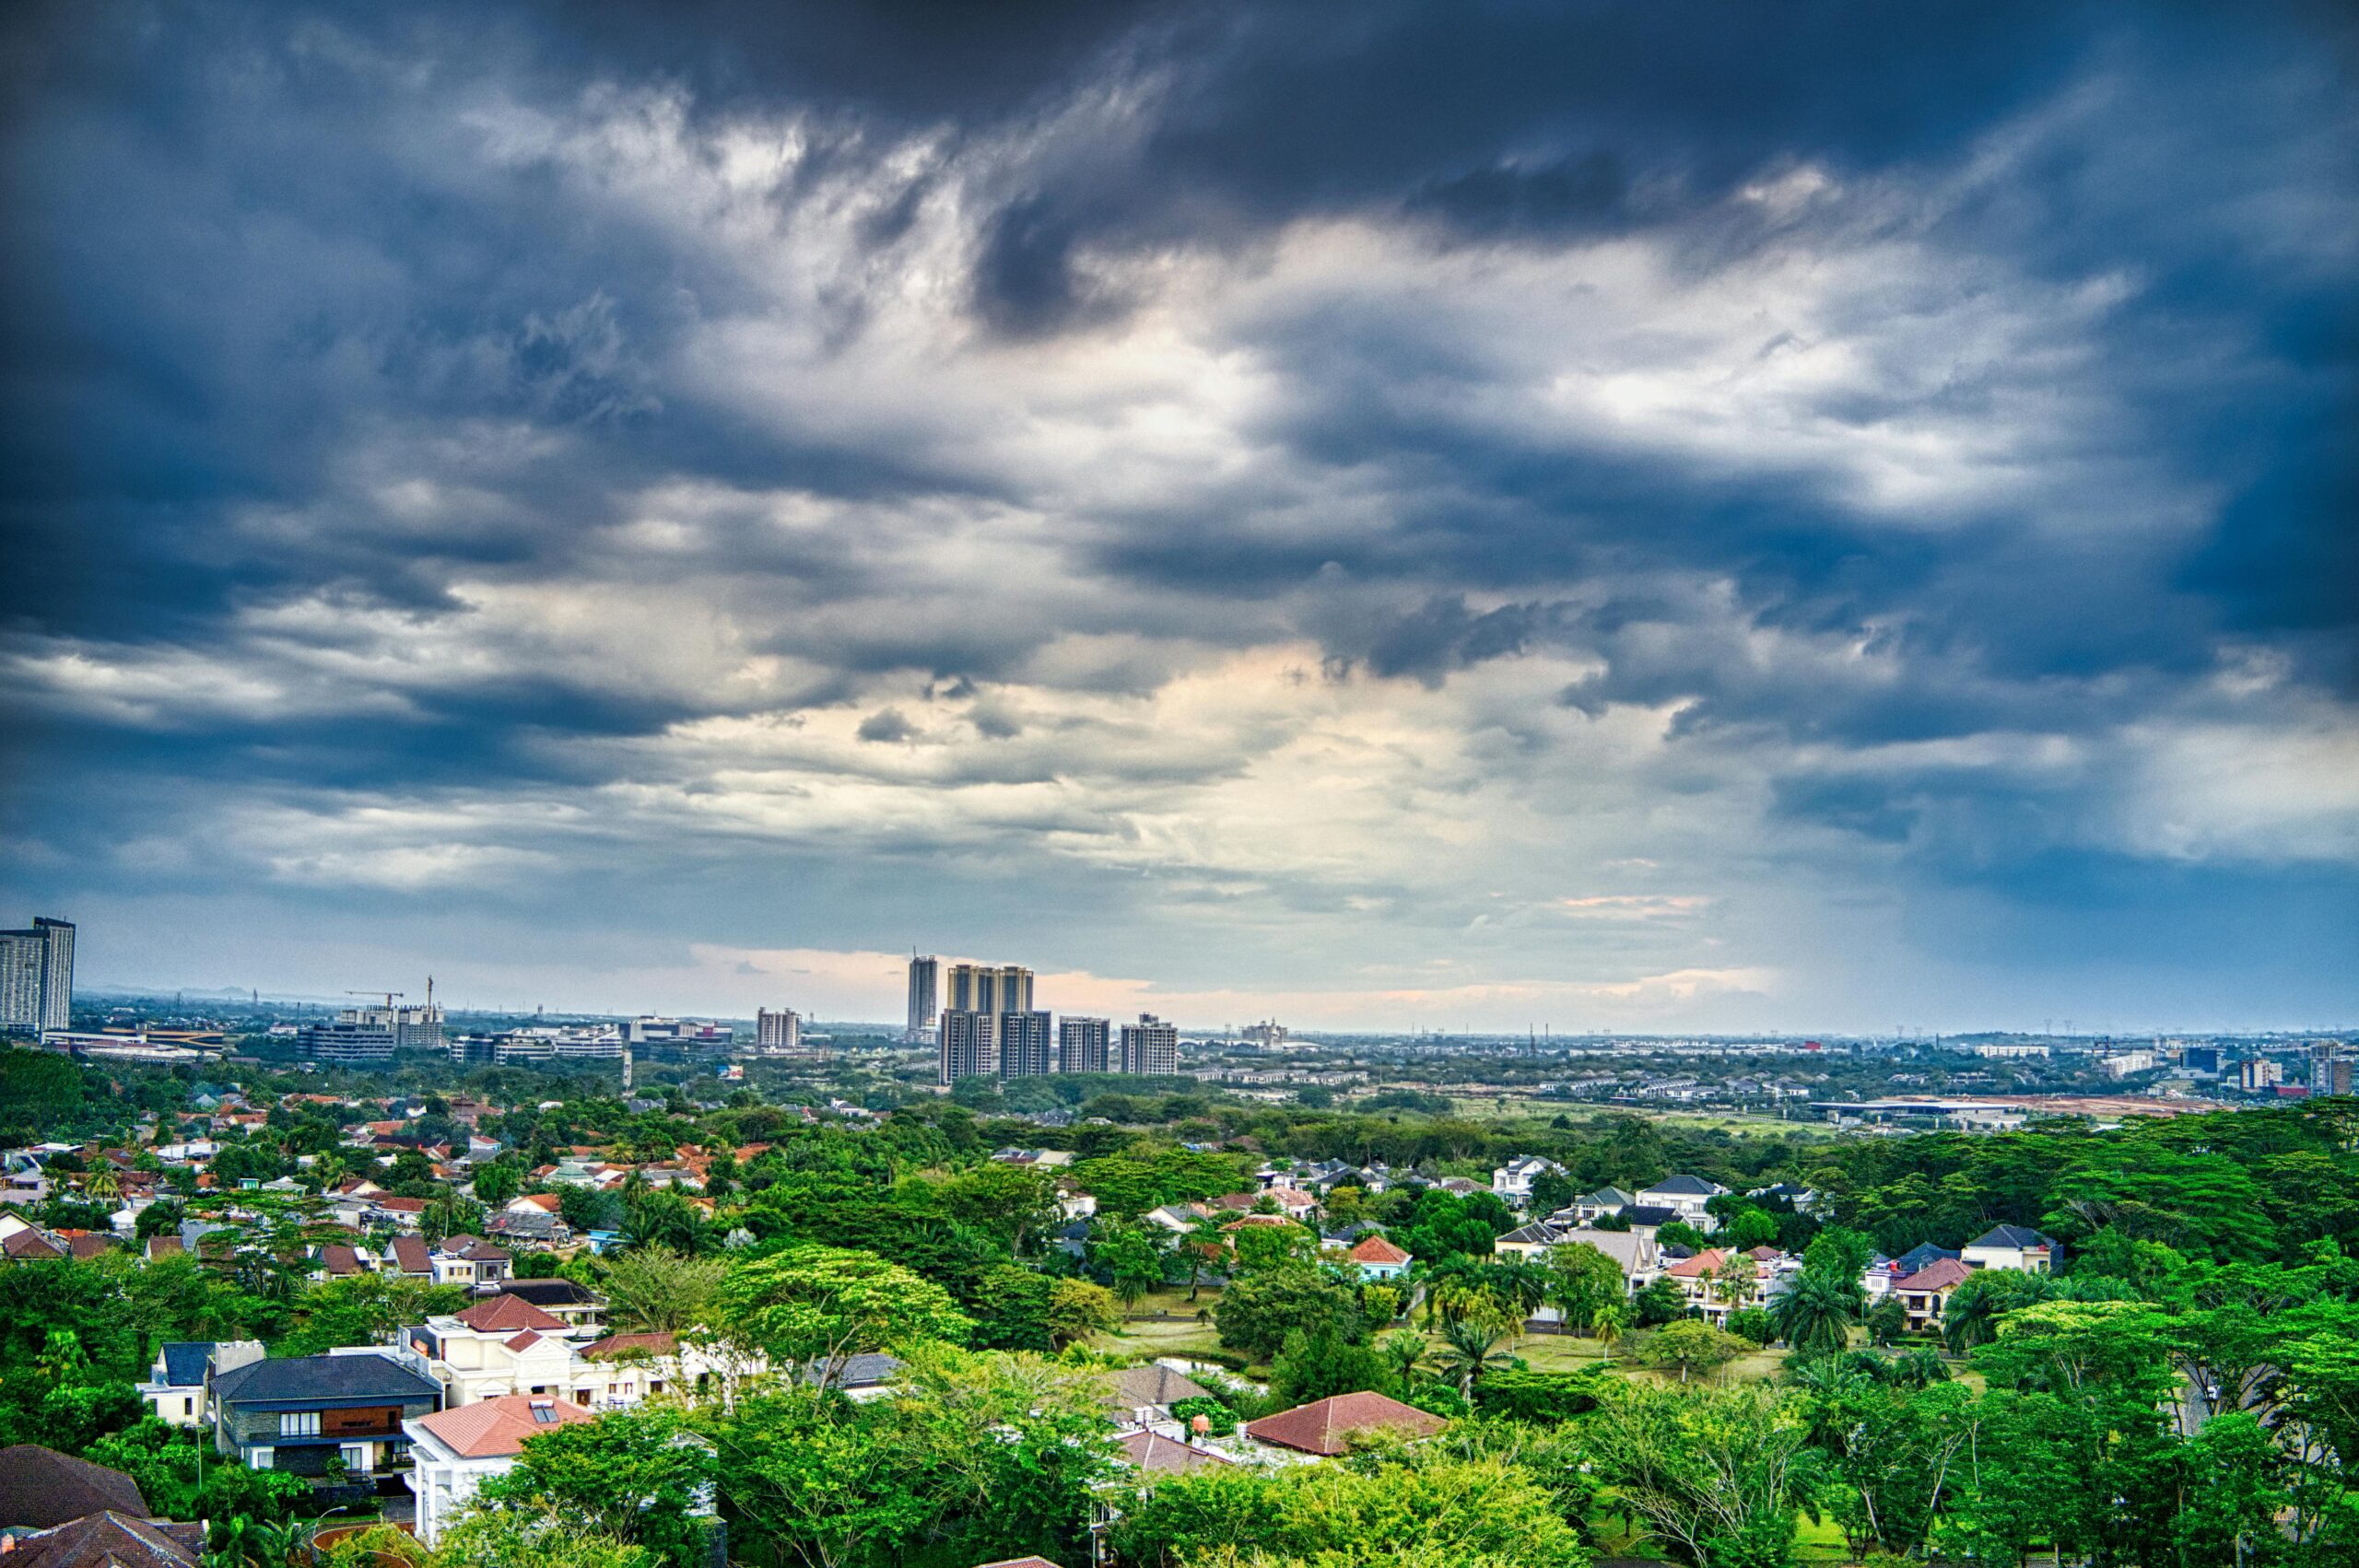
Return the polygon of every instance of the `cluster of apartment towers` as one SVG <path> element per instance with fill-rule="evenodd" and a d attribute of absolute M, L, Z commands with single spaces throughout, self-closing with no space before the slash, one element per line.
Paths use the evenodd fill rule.
<path fill-rule="evenodd" d="M 1034 973 L 1022 965 L 953 963 L 945 969 L 938 956 L 912 956 L 909 970 L 907 1032 L 912 1040 L 933 1035 L 939 1050 L 938 1081 L 945 1085 L 973 1076 L 1009 1078 L 1079 1072 L 1171 1075 L 1177 1071 L 1178 1035 L 1176 1025 L 1143 1012 L 1137 1024 L 1114 1030 L 1107 1018 L 1066 1015 L 1051 1025 L 1050 1013 L 1034 1009 Z"/>

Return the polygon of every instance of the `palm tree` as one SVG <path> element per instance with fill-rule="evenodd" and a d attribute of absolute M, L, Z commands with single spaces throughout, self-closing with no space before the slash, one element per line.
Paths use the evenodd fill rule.
<path fill-rule="evenodd" d="M 1188 1265 L 1189 1302 L 1198 1301 L 1202 1278 L 1209 1263 L 1226 1253 L 1226 1241 L 1222 1230 L 1223 1216 L 1208 1215 L 1196 1221 L 1179 1241 L 1176 1249 Z"/>
<path fill-rule="evenodd" d="M 1769 1307 L 1773 1328 L 1800 1355 L 1808 1356 L 1838 1352 L 1848 1346 L 1849 1328 L 1864 1315 L 1864 1293 L 1858 1281 L 1835 1272 L 1805 1270 Z"/>
<path fill-rule="evenodd" d="M 1614 1301 L 1600 1305 L 1591 1312 L 1590 1326 L 1600 1344 L 1602 1361 L 1610 1361 L 1612 1345 L 1628 1325 L 1633 1313 L 1625 1302 Z"/>
<path fill-rule="evenodd" d="M 112 1202 L 122 1196 L 121 1183 L 111 1164 L 102 1158 L 94 1169 L 84 1178 L 83 1190 L 89 1199 L 103 1202 Z"/>
<path fill-rule="evenodd" d="M 1443 1329 L 1445 1344 L 1435 1358 L 1442 1370 L 1457 1378 L 1461 1392 L 1471 1400 L 1474 1387 L 1485 1372 L 1508 1364 L 1512 1359 L 1508 1352 L 1497 1348 L 1502 1336 L 1497 1330 L 1473 1320 L 1461 1319 L 1447 1323 Z"/>
<path fill-rule="evenodd" d="M 1427 1346 L 1423 1335 L 1404 1330 L 1390 1334 L 1379 1342 L 1379 1349 L 1390 1363 L 1401 1386 L 1405 1389 L 1425 1355 Z"/>
<path fill-rule="evenodd" d="M 1513 1306 L 1516 1318 L 1515 1339 L 1521 1340 L 1523 1327 L 1533 1312 L 1545 1303 L 1552 1290 L 1553 1278 L 1543 1267 L 1525 1260 L 1519 1259 L 1493 1265 L 1491 1290 Z"/>

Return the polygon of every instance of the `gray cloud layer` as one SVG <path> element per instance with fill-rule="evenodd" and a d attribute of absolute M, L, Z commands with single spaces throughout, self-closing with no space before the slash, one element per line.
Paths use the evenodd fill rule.
<path fill-rule="evenodd" d="M 9 22 L 0 423 L 0 698 L 7 727 L 6 894 L 81 911 L 120 978 L 310 980 L 393 963 L 614 1005 L 730 1006 L 745 954 L 940 946 L 1160 983 L 1207 1012 L 1268 1002 L 1323 1021 L 1848 1023 L 2104 1012 L 2125 1024 L 2347 1012 L 2359 895 L 2359 530 L 2353 526 L 2353 33 L 2325 7 L 2204 17 L 2067 6 L 1672 14 L 1625 6 L 628 8 L 343 9 L 22 6 Z"/>

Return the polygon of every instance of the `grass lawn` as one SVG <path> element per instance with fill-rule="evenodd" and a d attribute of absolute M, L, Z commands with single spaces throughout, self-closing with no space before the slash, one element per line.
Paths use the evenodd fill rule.
<path fill-rule="evenodd" d="M 1221 1351 L 1216 1331 L 1209 1322 L 1198 1322 L 1195 1314 L 1213 1305 L 1218 1299 L 1218 1288 L 1207 1284 L 1195 1302 L 1189 1302 L 1185 1287 L 1161 1289 L 1149 1293 L 1127 1311 L 1125 1323 L 1121 1330 L 1093 1337 L 1088 1347 L 1103 1352 L 1144 1361 L 1168 1356 L 1203 1358 Z"/>

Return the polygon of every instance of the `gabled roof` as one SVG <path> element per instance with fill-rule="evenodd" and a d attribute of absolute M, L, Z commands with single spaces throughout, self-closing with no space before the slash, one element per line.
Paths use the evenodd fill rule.
<path fill-rule="evenodd" d="M 194 1568 L 199 1560 L 200 1527 L 137 1517 L 109 1509 L 88 1514 L 56 1527 L 18 1539 L 7 1559 L 13 1568 Z"/>
<path fill-rule="evenodd" d="M 1634 1228 L 1642 1227 L 1659 1228 L 1669 1223 L 1683 1222 L 1683 1217 L 1678 1210 L 1663 1206 L 1647 1205 L 1634 1205 L 1625 1209 L 1620 1215 Z"/>
<path fill-rule="evenodd" d="M 843 1390 L 883 1386 L 905 1364 L 899 1358 L 883 1352 L 866 1352 L 840 1358 L 827 1370 L 823 1387 Z M 816 1385 L 822 1383 L 820 1363 L 810 1361 L 803 1365 L 798 1375 L 801 1382 Z"/>
<path fill-rule="evenodd" d="M 136 1483 L 125 1473 L 40 1445 L 23 1445 L 0 1449 L 0 1527 L 46 1528 L 108 1509 L 145 1518 L 149 1511 Z"/>
<path fill-rule="evenodd" d="M 160 1350 L 166 1387 L 192 1387 L 203 1385 L 209 1357 L 214 1347 L 212 1341 L 166 1342 Z"/>
<path fill-rule="evenodd" d="M 1708 1197 L 1721 1194 L 1725 1189 L 1704 1178 L 1691 1175 L 1680 1174 L 1667 1176 L 1647 1188 L 1645 1191 L 1677 1195 Z"/>
<path fill-rule="evenodd" d="M 1249 1437 L 1315 1455 L 1330 1456 L 1345 1452 L 1355 1433 L 1378 1430 L 1395 1431 L 1414 1436 L 1432 1435 L 1449 1424 L 1442 1418 L 1374 1392 L 1360 1392 L 1332 1397 L 1261 1419 L 1244 1427 Z"/>
<path fill-rule="evenodd" d="M 483 1458 L 517 1455 L 527 1439 L 560 1425 L 594 1421 L 593 1413 L 565 1400 L 546 1397 L 508 1395 L 417 1418 L 413 1423 L 464 1457 Z"/>
<path fill-rule="evenodd" d="M 346 1244 L 331 1243 L 322 1247 L 322 1263 L 325 1272 L 333 1276 L 355 1275 L 363 1270 L 356 1249 Z"/>
<path fill-rule="evenodd" d="M 1112 1371 L 1102 1378 L 1107 1404 L 1120 1410 L 1128 1410 L 1148 1406 L 1167 1407 L 1181 1399 L 1209 1398 L 1210 1391 L 1180 1373 L 1158 1364 L 1152 1363 Z"/>
<path fill-rule="evenodd" d="M 1353 1261 L 1363 1264 L 1379 1265 L 1402 1265 L 1410 1261 L 1411 1254 L 1381 1235 L 1370 1235 L 1362 1240 L 1351 1249 L 1348 1255 Z"/>
<path fill-rule="evenodd" d="M 2052 1239 L 2032 1228 L 2001 1223 L 1967 1245 L 1974 1247 L 2032 1249 L 2051 1249 L 2057 1245 Z"/>
<path fill-rule="evenodd" d="M 394 1361 L 389 1353 L 268 1358 L 214 1375 L 215 1398 L 231 1404 L 271 1403 L 370 1399 L 401 1402 L 415 1398 L 434 1399 L 441 1393 L 439 1385 Z"/>
<path fill-rule="evenodd" d="M 1667 1276 L 1684 1279 L 1705 1278 L 1715 1273 L 1729 1255 L 1723 1248 L 1708 1248 L 1704 1251 L 1672 1264 L 1663 1270 Z"/>
<path fill-rule="evenodd" d="M 477 1331 L 509 1333 L 528 1329 L 562 1332 L 566 1328 L 564 1321 L 517 1295 L 503 1293 L 478 1303 L 455 1316 L 460 1323 Z"/>
<path fill-rule="evenodd" d="M 609 1335 L 581 1348 L 578 1353 L 585 1359 L 596 1359 L 639 1353 L 658 1356 L 673 1354 L 678 1346 L 676 1335 L 666 1332 L 640 1332 Z"/>
<path fill-rule="evenodd" d="M 1497 1243 L 1542 1246 L 1555 1246 L 1566 1234 L 1552 1223 L 1538 1222 L 1520 1227 L 1497 1237 Z"/>
<path fill-rule="evenodd" d="M 1928 1292 L 1953 1288 L 1976 1272 L 1957 1258 L 1943 1258 L 1937 1259 L 1919 1271 L 1895 1281 L 1891 1289 L 1902 1292 Z"/>
<path fill-rule="evenodd" d="M 1152 1472 L 1183 1472 L 1212 1466 L 1227 1466 L 1233 1462 L 1222 1456 L 1168 1437 L 1142 1428 L 1116 1439 L 1124 1460 L 1141 1470 Z"/>
<path fill-rule="evenodd" d="M 560 1278 L 511 1280 L 500 1281 L 497 1288 L 499 1293 L 511 1294 L 546 1309 L 555 1306 L 593 1306 L 600 1305 L 600 1297 L 574 1281 Z"/>
<path fill-rule="evenodd" d="M 1892 1261 L 1903 1277 L 1926 1267 L 1937 1259 L 1959 1258 L 1959 1252 L 1940 1247 L 1931 1243 L 1924 1243 Z"/>
<path fill-rule="evenodd" d="M 430 1252 L 424 1241 L 417 1235 L 397 1235 L 390 1245 L 398 1270 L 405 1274 L 429 1275 L 432 1268 Z"/>
<path fill-rule="evenodd" d="M 1614 1187 L 1607 1186 L 1582 1196 L 1577 1200 L 1579 1204 L 1593 1207 L 1625 1207 L 1636 1202 L 1636 1196 Z"/>
<path fill-rule="evenodd" d="M 67 1249 L 57 1245 L 38 1229 L 27 1229 L 14 1233 L 0 1242 L 0 1253 L 19 1260 L 55 1259 L 68 1257 Z"/>

